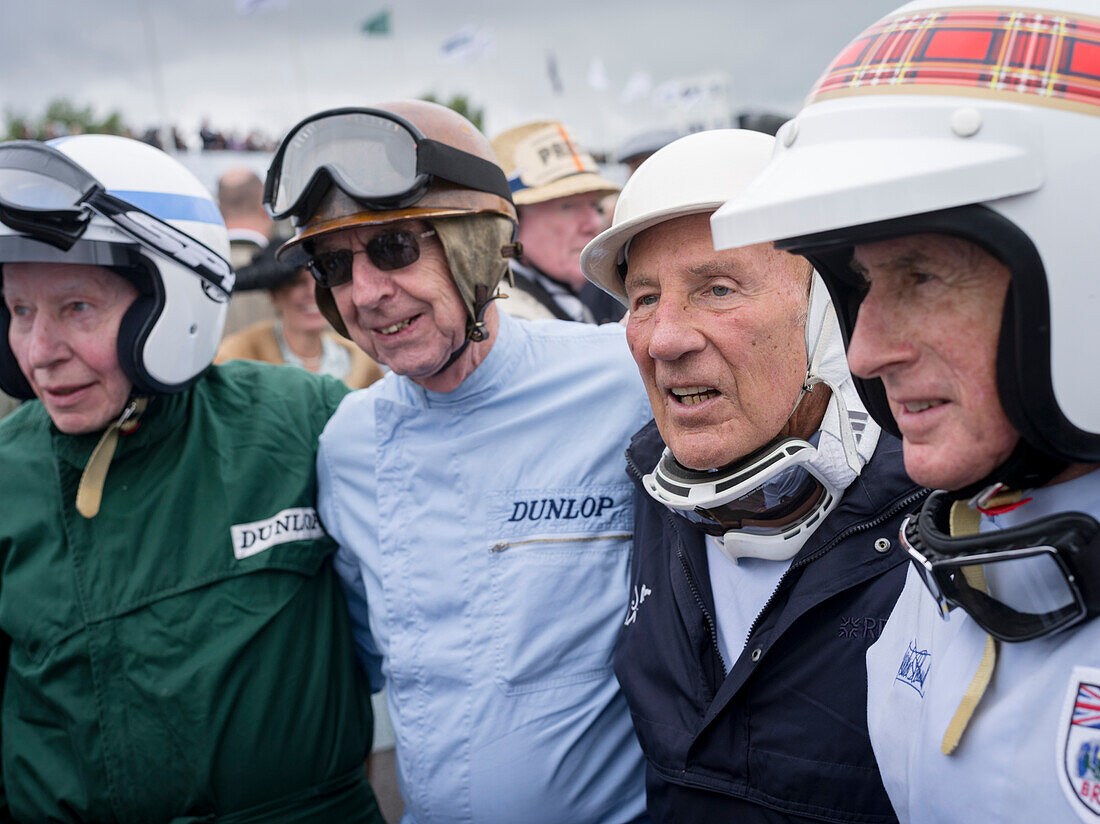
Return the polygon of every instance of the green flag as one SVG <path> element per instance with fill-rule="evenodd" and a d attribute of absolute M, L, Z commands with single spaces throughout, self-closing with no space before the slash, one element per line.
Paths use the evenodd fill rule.
<path fill-rule="evenodd" d="M 390 9 L 386 8 L 363 22 L 361 26 L 361 32 L 368 36 L 386 36 L 391 34 L 391 26 Z"/>

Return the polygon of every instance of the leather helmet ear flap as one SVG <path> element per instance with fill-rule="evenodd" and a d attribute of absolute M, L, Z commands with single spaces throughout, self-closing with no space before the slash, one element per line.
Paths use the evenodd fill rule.
<path fill-rule="evenodd" d="M 338 310 L 330 289 L 315 283 L 314 287 L 316 303 L 323 316 L 327 319 L 337 333 L 348 340 L 352 339 Z"/>

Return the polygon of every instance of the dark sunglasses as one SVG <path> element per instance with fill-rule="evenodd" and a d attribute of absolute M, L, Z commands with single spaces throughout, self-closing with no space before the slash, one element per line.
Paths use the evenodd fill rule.
<path fill-rule="evenodd" d="M 370 239 L 362 250 L 341 249 L 320 252 L 313 254 L 307 265 L 313 277 L 322 287 L 331 288 L 351 281 L 355 254 L 365 253 L 376 268 L 383 271 L 391 271 L 410 266 L 420 258 L 420 245 L 419 240 L 434 235 L 435 231 L 430 229 L 420 233 L 405 229 L 379 234 Z"/>

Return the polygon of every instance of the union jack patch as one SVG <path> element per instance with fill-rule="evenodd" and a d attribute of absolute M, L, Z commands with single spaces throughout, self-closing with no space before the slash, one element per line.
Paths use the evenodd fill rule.
<path fill-rule="evenodd" d="M 1100 18 L 1067 15 L 1019 8 L 972 8 L 944 10 L 925 10 L 886 18 L 864 31 L 833 61 L 810 93 L 807 103 L 869 93 L 932 93 L 988 97 L 1052 106 L 1100 116 Z"/>
<path fill-rule="evenodd" d="M 1057 751 L 1055 755 L 1063 791 L 1081 821 L 1093 823 L 1100 822 L 1100 669 L 1076 667 L 1069 682 L 1062 713 Z"/>

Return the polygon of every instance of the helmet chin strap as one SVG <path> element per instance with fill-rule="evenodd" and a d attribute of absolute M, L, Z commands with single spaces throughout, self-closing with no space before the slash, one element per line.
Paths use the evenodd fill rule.
<path fill-rule="evenodd" d="M 953 493 L 953 497 L 964 500 L 973 498 L 993 486 L 1001 486 L 1015 490 L 1025 490 L 1044 486 L 1068 467 L 1069 462 L 1051 456 L 1039 450 L 1025 440 L 1021 438 L 1007 460 L 983 478 Z"/>
<path fill-rule="evenodd" d="M 491 302 L 502 297 L 499 291 L 491 297 L 487 297 L 487 287 L 479 284 L 475 289 L 475 302 L 476 314 L 467 322 L 465 338 L 462 343 L 451 355 L 444 365 L 431 376 L 434 377 L 440 375 L 452 366 L 462 355 L 471 342 L 479 343 L 488 339 L 489 335 L 484 319 L 484 315 Z"/>
<path fill-rule="evenodd" d="M 82 473 L 76 496 L 76 509 L 86 519 L 94 518 L 100 510 L 103 489 L 108 471 L 117 446 L 120 433 L 127 434 L 135 430 L 151 398 L 147 396 L 136 396 L 128 401 L 119 418 L 107 427 L 93 451 Z"/>
<path fill-rule="evenodd" d="M 810 322 L 818 323 L 818 330 L 808 362 L 805 380 L 787 421 L 793 417 L 806 394 L 813 391 L 813 386 L 824 385 L 829 388 L 835 401 L 839 422 L 838 430 L 846 461 L 851 470 L 858 475 L 862 468 L 854 436 L 850 425 L 845 425 L 849 418 L 849 412 L 843 393 L 837 383 L 822 375 L 821 363 L 828 351 L 833 333 L 839 329 L 832 305 L 824 288 L 818 284 L 818 277 L 815 272 L 812 277 L 807 320 L 807 348 L 810 344 Z M 826 302 L 817 319 L 814 305 L 824 294 Z"/>

